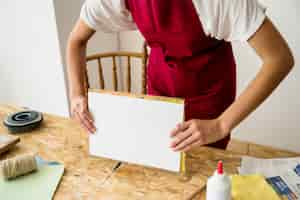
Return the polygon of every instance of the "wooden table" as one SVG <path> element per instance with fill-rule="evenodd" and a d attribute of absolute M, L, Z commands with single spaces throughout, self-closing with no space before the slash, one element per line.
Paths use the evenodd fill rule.
<path fill-rule="evenodd" d="M 65 173 L 53 199 L 74 200 L 92 200 L 96 199 L 113 200 L 161 200 L 187 200 L 196 191 L 204 185 L 207 177 L 211 175 L 214 170 L 218 160 L 223 160 L 225 164 L 225 170 L 229 173 L 236 173 L 239 165 L 241 155 L 247 155 L 266 158 L 299 156 L 299 154 L 293 153 L 259 145 L 235 141 L 231 142 L 227 151 L 219 150 L 205 147 L 199 148 L 191 152 L 187 155 L 188 177 L 183 178 L 176 174 L 161 170 L 123 163 L 119 169 L 114 172 L 111 171 L 117 162 L 112 160 L 92 157 L 88 155 L 88 138 L 86 133 L 74 122 L 68 119 L 46 114 L 44 116 L 44 122 L 39 129 L 29 133 L 20 134 L 21 142 L 9 152 L 1 156 L 0 160 L 19 154 L 30 152 L 36 152 L 45 159 L 50 160 L 55 160 L 64 163 L 65 167 Z M 21 110 L 12 106 L 0 105 L 0 119 L 1 121 L 10 113 Z M 0 134 L 8 134 L 7 130 L 0 122 Z M 192 199 L 204 199 L 204 192 L 203 194 Z"/>

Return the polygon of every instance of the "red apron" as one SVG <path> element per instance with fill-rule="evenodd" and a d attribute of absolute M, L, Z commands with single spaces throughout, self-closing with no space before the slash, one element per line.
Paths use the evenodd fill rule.
<path fill-rule="evenodd" d="M 127 0 L 127 5 L 138 28 L 145 38 L 151 49 L 149 60 L 147 75 L 148 94 L 155 95 L 185 98 L 185 120 L 196 119 L 212 119 L 216 118 L 234 101 L 236 92 L 236 69 L 231 44 L 227 42 L 214 39 L 205 35 L 197 13 L 194 7 L 192 0 Z M 225 149 L 230 139 L 230 135 L 224 139 L 213 144 L 208 145 Z"/>

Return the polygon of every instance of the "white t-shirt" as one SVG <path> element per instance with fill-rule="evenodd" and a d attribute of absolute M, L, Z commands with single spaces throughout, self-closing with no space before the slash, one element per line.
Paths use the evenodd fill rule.
<path fill-rule="evenodd" d="M 256 0 L 193 0 L 193 2 L 206 35 L 213 37 L 220 40 L 233 41 L 247 41 L 259 28 L 262 24 L 266 16 L 264 7 Z M 105 32 L 116 32 L 128 30 L 136 30 L 137 28 L 131 16 L 130 12 L 126 9 L 125 0 L 86 0 L 81 11 L 80 18 L 91 28 L 95 30 L 101 30 Z"/>

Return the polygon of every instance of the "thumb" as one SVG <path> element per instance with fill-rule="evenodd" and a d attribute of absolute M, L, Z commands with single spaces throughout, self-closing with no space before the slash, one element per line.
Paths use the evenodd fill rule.
<path fill-rule="evenodd" d="M 183 132 L 184 131 L 189 128 L 190 124 L 189 122 L 183 122 L 178 124 L 177 123 L 177 128 L 178 130 Z"/>

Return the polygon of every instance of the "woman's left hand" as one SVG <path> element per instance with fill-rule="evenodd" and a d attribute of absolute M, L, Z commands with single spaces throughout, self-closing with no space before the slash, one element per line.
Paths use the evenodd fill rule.
<path fill-rule="evenodd" d="M 171 132 L 171 136 L 173 139 L 170 146 L 174 151 L 181 151 L 185 152 L 196 146 L 200 146 L 216 142 L 226 137 L 230 133 L 223 128 L 219 119 L 205 120 L 194 119 L 189 121 L 178 124 L 176 128 Z"/>

